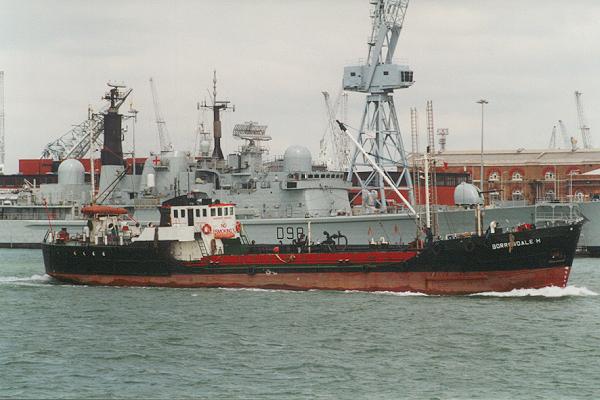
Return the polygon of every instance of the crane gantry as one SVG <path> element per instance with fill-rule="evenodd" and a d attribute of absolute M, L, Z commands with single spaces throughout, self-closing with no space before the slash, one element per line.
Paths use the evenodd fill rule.
<path fill-rule="evenodd" d="M 412 181 L 408 168 L 408 162 L 401 135 L 393 98 L 393 91 L 410 87 L 413 83 L 413 72 L 408 66 L 395 64 L 393 60 L 398 41 L 403 25 L 409 0 L 371 0 L 372 10 L 371 14 L 372 22 L 371 34 L 368 43 L 368 57 L 363 65 L 348 66 L 344 68 L 343 86 L 345 90 L 367 94 L 365 107 L 361 120 L 357 141 L 375 161 L 382 171 L 397 170 L 401 172 L 395 182 L 396 186 L 408 191 L 410 203 L 414 204 L 414 197 Z M 356 171 L 372 167 L 365 156 L 356 148 L 351 158 L 348 176 L 349 182 L 355 174 L 363 191 L 378 191 L 378 206 L 383 213 L 387 210 L 388 202 L 386 195 L 385 179 L 373 169 L 364 180 Z"/>

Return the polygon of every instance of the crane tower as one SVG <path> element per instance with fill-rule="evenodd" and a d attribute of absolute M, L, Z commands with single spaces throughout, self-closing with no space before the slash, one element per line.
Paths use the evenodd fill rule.
<path fill-rule="evenodd" d="M 158 130 L 161 153 L 173 151 L 173 147 L 168 130 L 160 109 L 157 91 L 154 80 L 150 76 L 149 81 L 151 89 L 157 126 Z"/>
<path fill-rule="evenodd" d="M 408 66 L 395 64 L 393 58 L 408 6 L 409 0 L 371 0 L 372 10 L 371 14 L 372 29 L 368 44 L 368 57 L 363 65 L 348 66 L 344 68 L 343 86 L 345 90 L 368 94 L 361 121 L 357 141 L 384 171 L 397 170 L 401 173 L 394 184 L 408 191 L 410 203 L 414 204 L 414 196 L 411 177 L 408 168 L 408 162 L 401 135 L 393 98 L 393 90 L 411 87 L 413 83 L 413 73 Z M 384 178 L 372 169 L 365 180 L 356 174 L 363 190 L 376 190 L 379 195 L 379 207 L 382 212 L 387 211 L 388 202 L 386 198 Z M 349 182 L 356 170 L 372 167 L 356 148 L 351 157 L 348 178 Z"/>
<path fill-rule="evenodd" d="M 592 145 L 590 132 L 590 128 L 587 124 L 583 109 L 581 98 L 582 93 L 578 91 L 575 91 L 575 98 L 578 117 L 579 127 L 581 133 L 583 145 L 585 149 L 591 149 Z"/>

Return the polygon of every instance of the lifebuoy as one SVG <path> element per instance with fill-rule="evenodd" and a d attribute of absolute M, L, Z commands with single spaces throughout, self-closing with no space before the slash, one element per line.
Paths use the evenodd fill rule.
<path fill-rule="evenodd" d="M 236 221 L 235 228 L 236 232 L 241 232 L 241 223 L 240 221 Z"/>
<path fill-rule="evenodd" d="M 212 229 L 211 225 L 207 224 L 204 224 L 202 227 L 202 231 L 205 235 L 209 235 L 212 231 Z"/>

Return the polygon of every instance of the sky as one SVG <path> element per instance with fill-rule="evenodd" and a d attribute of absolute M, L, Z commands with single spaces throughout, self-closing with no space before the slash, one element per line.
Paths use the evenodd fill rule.
<path fill-rule="evenodd" d="M 218 98 L 234 103 L 236 111 L 223 114 L 224 153 L 233 152 L 241 143 L 230 136 L 234 124 L 252 120 L 269 126 L 271 155 L 281 155 L 289 145 L 306 145 L 316 157 L 326 126 L 326 111 L 321 91 L 329 91 L 333 97 L 340 91 L 343 67 L 366 57 L 370 25 L 368 0 L 249 0 L 154 1 L 0 0 L 0 70 L 5 71 L 6 172 L 16 172 L 18 158 L 39 158 L 44 146 L 86 119 L 88 106 L 98 109 L 108 81 L 123 83 L 134 89 L 129 100 L 139 112 L 135 129 L 137 152 L 141 157 L 159 148 L 149 77 L 155 78 L 161 109 L 176 149 L 193 150 L 198 119 L 197 102 L 210 98 L 213 70 L 218 70 Z M 553 126 L 562 118 L 572 137 L 579 135 L 573 91 L 580 90 L 594 145 L 600 145 L 600 117 L 596 111 L 600 105 L 600 2 L 594 0 L 554 1 L 550 0 L 504 1 L 480 0 L 411 0 L 395 59 L 412 67 L 416 83 L 410 88 L 396 91 L 395 100 L 406 146 L 410 146 L 410 107 L 419 109 L 421 128 L 425 127 L 425 101 L 433 100 L 435 128 L 449 128 L 448 150 L 479 149 L 481 114 L 479 99 L 488 99 L 485 117 L 485 146 L 490 149 L 547 148 Z M 350 93 L 347 123 L 358 127 L 364 104 L 364 94 Z M 131 128 L 123 148 L 131 150 Z"/>

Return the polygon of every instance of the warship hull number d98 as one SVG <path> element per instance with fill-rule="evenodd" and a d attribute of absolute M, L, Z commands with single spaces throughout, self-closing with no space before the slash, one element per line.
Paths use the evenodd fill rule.
<path fill-rule="evenodd" d="M 304 234 L 304 228 L 302 227 L 297 227 L 295 228 L 290 226 L 284 227 L 278 226 L 276 229 L 277 235 L 277 239 L 279 240 L 288 239 L 290 240 L 299 238 L 303 236 Z"/>

